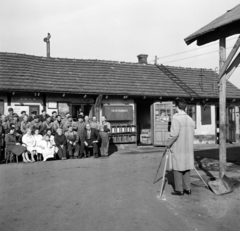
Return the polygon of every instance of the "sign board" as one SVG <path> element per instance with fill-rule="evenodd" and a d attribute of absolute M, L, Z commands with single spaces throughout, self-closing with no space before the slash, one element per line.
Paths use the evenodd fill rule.
<path fill-rule="evenodd" d="M 133 107 L 129 105 L 130 106 L 125 106 L 125 105 L 123 106 L 104 106 L 103 109 L 103 115 L 105 115 L 106 116 L 108 121 L 129 121 L 133 120 Z"/>

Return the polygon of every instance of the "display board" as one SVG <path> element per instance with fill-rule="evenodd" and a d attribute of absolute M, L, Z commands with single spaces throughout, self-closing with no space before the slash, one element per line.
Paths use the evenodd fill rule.
<path fill-rule="evenodd" d="M 108 121 L 129 121 L 133 120 L 133 107 L 131 105 L 125 106 L 127 105 L 120 106 L 121 105 L 117 106 L 104 106 L 103 109 L 103 115 L 105 115 L 106 116 Z"/>

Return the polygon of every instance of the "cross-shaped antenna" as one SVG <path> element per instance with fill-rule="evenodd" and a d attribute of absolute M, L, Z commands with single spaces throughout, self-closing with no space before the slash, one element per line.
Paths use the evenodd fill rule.
<path fill-rule="evenodd" d="M 203 76 L 205 76 L 203 73 L 203 69 L 200 69 L 200 75 L 198 76 L 201 76 L 201 82 L 199 82 L 199 84 L 201 88 L 202 92 L 203 90 Z"/>

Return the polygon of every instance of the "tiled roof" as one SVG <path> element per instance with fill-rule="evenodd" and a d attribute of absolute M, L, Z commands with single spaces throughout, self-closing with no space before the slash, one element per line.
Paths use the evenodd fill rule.
<path fill-rule="evenodd" d="M 195 41 L 196 39 L 198 45 L 202 45 L 216 40 L 220 38 L 221 37 L 227 37 L 236 34 L 240 33 L 240 4 L 239 4 L 232 9 L 227 11 L 227 12 L 214 20 L 205 26 L 201 28 L 195 32 L 184 39 L 187 44 L 189 44 Z"/>
<path fill-rule="evenodd" d="M 30 91 L 60 93 L 87 94 L 131 95 L 140 96 L 144 95 L 157 97 L 161 96 L 178 97 L 190 97 L 190 95 L 156 66 L 157 65 L 120 62 L 93 60 L 70 59 L 56 58 L 50 58 L 26 55 L 19 54 L 5 53 L 0 53 L 0 90 L 5 91 Z M 216 74 L 211 70 L 203 70 L 203 76 L 201 82 L 200 69 L 182 68 L 168 66 L 168 69 L 175 75 L 196 92 L 201 97 L 206 98 L 217 98 L 217 85 L 215 81 L 215 92 L 213 87 L 214 79 Z M 227 87 L 227 97 L 234 98 L 240 98 L 240 90 L 228 82 Z M 203 87 L 201 90 L 201 83 Z"/>

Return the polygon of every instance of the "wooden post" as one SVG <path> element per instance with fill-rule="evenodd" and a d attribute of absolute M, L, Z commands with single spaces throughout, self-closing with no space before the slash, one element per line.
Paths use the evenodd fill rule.
<path fill-rule="evenodd" d="M 224 75 L 221 79 L 219 83 L 219 113 L 220 117 L 219 124 L 219 144 L 220 142 L 219 149 L 219 176 L 221 179 L 224 175 L 226 170 L 226 75 Z M 221 74 L 221 68 L 223 67 L 226 60 L 226 38 L 220 38 L 219 45 L 219 57 L 220 55 L 219 64 L 219 68 Z"/>

